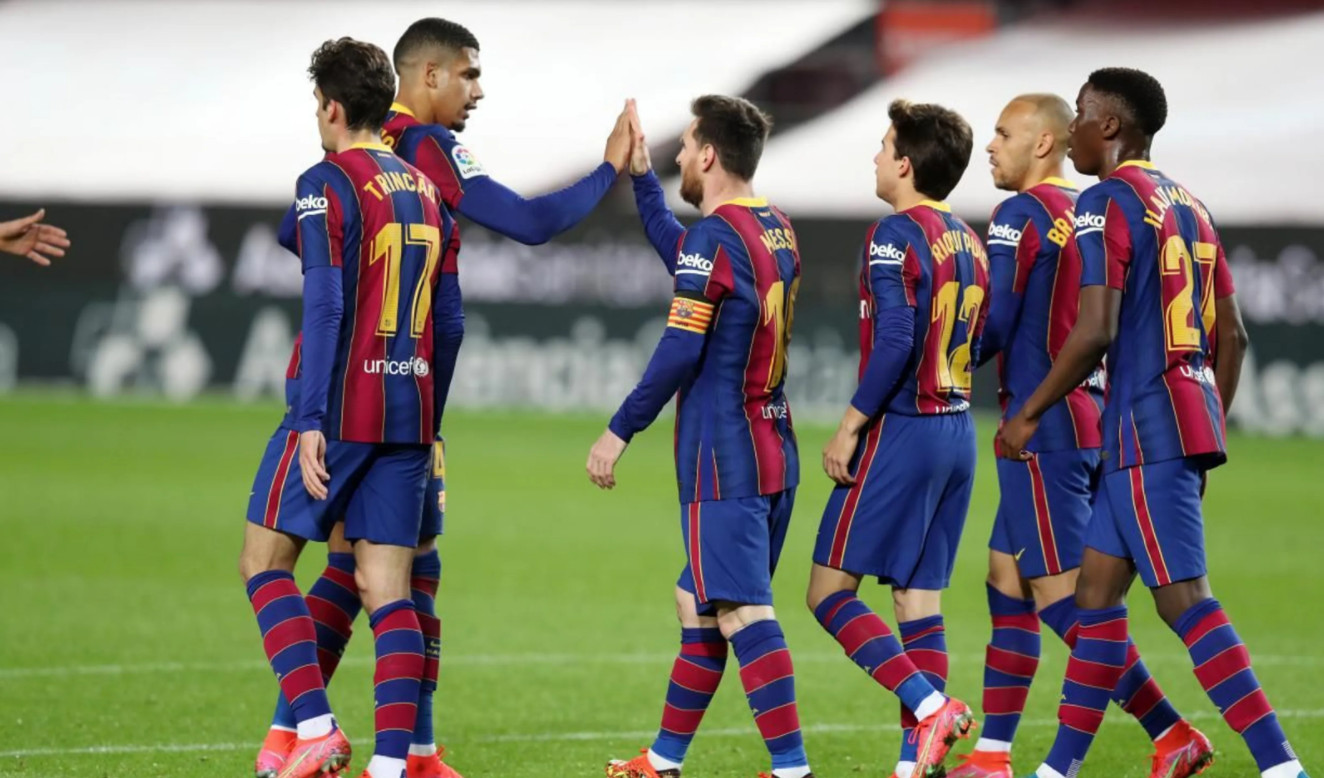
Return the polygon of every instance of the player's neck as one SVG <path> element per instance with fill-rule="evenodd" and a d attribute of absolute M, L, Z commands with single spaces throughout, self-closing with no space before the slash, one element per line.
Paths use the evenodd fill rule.
<path fill-rule="evenodd" d="M 1120 143 L 1107 149 L 1099 175 L 1100 179 L 1107 178 L 1119 167 L 1123 164 L 1130 161 L 1150 162 L 1150 151 L 1148 143 Z"/>
<path fill-rule="evenodd" d="M 897 213 L 911 209 L 933 199 L 912 189 L 904 192 L 898 192 L 889 203 Z"/>
<path fill-rule="evenodd" d="M 404 106 L 417 121 L 423 124 L 436 124 L 430 102 L 419 88 L 402 83 L 395 98 L 395 103 Z"/>
<path fill-rule="evenodd" d="M 1026 177 L 1023 186 L 1019 188 L 1018 192 L 1024 192 L 1051 179 L 1064 179 L 1063 165 L 1058 161 L 1057 163 L 1049 163 L 1032 169 Z"/>
<path fill-rule="evenodd" d="M 379 144 L 381 140 L 380 130 L 365 129 L 367 130 L 355 130 L 347 131 L 335 141 L 333 153 L 341 153 L 357 145 L 368 144 Z"/>
<path fill-rule="evenodd" d="M 718 178 L 706 185 L 700 209 L 703 216 L 708 216 L 720 206 L 725 203 L 742 198 L 752 198 L 754 194 L 751 182 L 739 180 L 733 177 Z"/>

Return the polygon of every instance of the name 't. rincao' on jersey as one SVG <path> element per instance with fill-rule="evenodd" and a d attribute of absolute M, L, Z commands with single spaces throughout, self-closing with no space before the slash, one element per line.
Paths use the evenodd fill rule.
<path fill-rule="evenodd" d="M 681 240 L 675 278 L 678 310 L 673 308 L 670 325 L 684 328 L 692 320 L 695 331 L 709 331 L 703 357 L 694 376 L 680 387 L 677 403 L 675 450 L 682 502 L 729 499 L 779 493 L 798 484 L 799 463 L 790 409 L 784 393 L 786 354 L 800 272 L 800 259 L 790 221 L 761 198 L 743 198 L 726 203 L 688 229 Z"/>
<path fill-rule="evenodd" d="M 431 443 L 436 433 L 434 385 L 434 323 L 432 309 L 443 257 L 454 232 L 454 221 L 439 204 L 438 188 L 424 175 L 380 144 L 363 144 L 329 156 L 299 177 L 297 193 L 297 248 L 305 273 L 314 267 L 340 267 L 343 310 L 336 341 L 329 386 L 319 388 L 308 381 L 306 355 L 296 352 L 291 364 L 297 394 L 326 392 L 323 431 L 329 439 L 374 443 Z M 306 351 L 311 333 L 303 332 L 302 347 Z"/>
<path fill-rule="evenodd" d="M 916 318 L 914 347 L 899 387 L 884 403 L 884 412 L 908 415 L 933 415 L 968 411 L 975 348 L 984 323 L 989 279 L 986 252 L 977 235 L 943 203 L 929 201 L 879 220 L 871 229 L 860 276 L 860 376 L 862 380 L 874 345 L 875 319 L 880 311 L 899 306 L 914 307 Z"/>
<path fill-rule="evenodd" d="M 984 334 L 984 359 L 991 357 L 989 341 L 996 341 L 1000 387 L 999 395 L 1003 420 L 1015 415 L 1049 372 L 1077 319 L 1081 264 L 1073 239 L 1077 190 L 1063 179 L 1049 179 L 1004 201 L 992 215 L 987 244 L 995 295 L 1003 297 L 991 301 L 989 325 Z M 1100 424 L 1106 377 L 1101 365 L 1083 384 L 1045 412 L 1027 449 L 1040 452 L 1100 447 Z"/>
<path fill-rule="evenodd" d="M 1225 418 L 1213 371 L 1216 301 L 1235 292 L 1224 252 L 1207 209 L 1186 190 L 1146 162 L 1129 161 L 1079 197 L 1074 235 L 1083 263 L 1081 286 L 1104 285 L 1122 291 L 1119 331 L 1108 352 L 1109 392 L 1102 423 L 1105 466 L 1111 469 L 1184 457 L 1200 457 L 1207 468 L 1225 462 Z"/>

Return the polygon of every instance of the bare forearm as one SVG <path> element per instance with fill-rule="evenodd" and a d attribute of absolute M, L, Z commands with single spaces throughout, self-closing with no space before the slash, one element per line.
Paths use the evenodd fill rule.
<path fill-rule="evenodd" d="M 1217 329 L 1217 347 L 1214 367 L 1215 383 L 1222 401 L 1225 415 L 1230 409 L 1239 383 L 1242 364 L 1250 342 L 1234 298 L 1230 297 L 1216 301 Z"/>
<path fill-rule="evenodd" d="M 1073 329 L 1048 374 L 1022 408 L 1021 414 L 1032 420 L 1038 420 L 1046 410 L 1064 398 L 1091 375 L 1104 357 L 1111 340 L 1105 332 L 1078 325 Z"/>

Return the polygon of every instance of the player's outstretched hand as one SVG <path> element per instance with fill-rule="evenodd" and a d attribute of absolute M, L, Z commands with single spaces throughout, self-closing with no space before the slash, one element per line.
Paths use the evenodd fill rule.
<path fill-rule="evenodd" d="M 65 256 L 65 251 L 71 244 L 64 229 L 41 223 L 45 215 L 45 209 L 40 209 L 36 212 L 20 219 L 0 223 L 0 251 L 26 257 L 39 265 L 50 266 L 50 258 L 60 258 Z"/>
<path fill-rule="evenodd" d="M 299 435 L 299 459 L 304 486 L 308 493 L 316 500 L 326 499 L 328 495 L 326 484 L 331 478 L 325 467 L 326 442 L 323 433 L 318 430 L 310 430 Z"/>
<path fill-rule="evenodd" d="M 594 484 L 603 489 L 612 489 L 616 484 L 614 473 L 615 465 L 627 447 L 627 443 L 609 429 L 603 433 L 590 450 L 586 468 L 590 479 Z"/>
<path fill-rule="evenodd" d="M 627 100 L 625 106 L 620 114 L 612 131 L 608 138 L 604 155 L 604 161 L 610 163 L 618 174 L 624 170 L 629 165 L 633 140 L 630 122 L 630 113 L 633 100 Z"/>
<path fill-rule="evenodd" d="M 844 426 L 840 426 L 826 445 L 823 452 L 823 467 L 827 475 L 837 484 L 849 486 L 855 484 L 855 479 L 850 472 L 850 464 L 858 444 L 858 432 L 850 430 Z"/>
<path fill-rule="evenodd" d="M 633 139 L 629 164 L 629 171 L 632 176 L 640 176 L 646 174 L 651 168 L 651 159 L 635 102 L 632 98 L 628 103 L 628 111 Z"/>
<path fill-rule="evenodd" d="M 1024 461 L 1032 459 L 1032 454 L 1025 449 L 1038 427 L 1038 421 L 1029 419 L 1018 413 L 1004 423 L 998 434 L 998 451 L 1001 458 Z"/>

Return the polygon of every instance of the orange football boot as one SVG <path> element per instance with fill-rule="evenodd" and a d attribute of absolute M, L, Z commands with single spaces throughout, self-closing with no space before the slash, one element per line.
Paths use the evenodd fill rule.
<path fill-rule="evenodd" d="M 277 778 L 280 771 L 285 765 L 297 739 L 296 732 L 289 730 L 273 728 L 268 731 L 255 762 L 255 778 Z"/>

